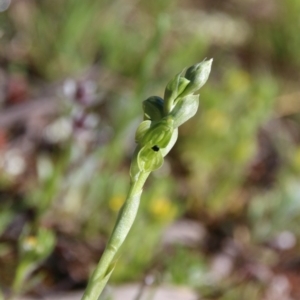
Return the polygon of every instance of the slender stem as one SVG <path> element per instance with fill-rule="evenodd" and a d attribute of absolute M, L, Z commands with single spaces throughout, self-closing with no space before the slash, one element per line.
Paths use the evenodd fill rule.
<path fill-rule="evenodd" d="M 82 298 L 82 300 L 97 300 L 105 286 L 105 285 L 111 274 L 114 267 L 113 260 L 118 250 L 124 241 L 131 228 L 136 216 L 139 205 L 142 192 L 144 184 L 150 172 L 140 172 L 136 180 L 132 182 L 128 193 L 127 198 L 122 207 L 120 211 L 113 231 L 100 260 L 96 268 L 89 281 L 88 285 Z"/>

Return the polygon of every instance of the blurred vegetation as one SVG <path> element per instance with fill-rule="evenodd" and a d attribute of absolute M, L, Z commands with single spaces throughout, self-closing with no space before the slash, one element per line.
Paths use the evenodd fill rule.
<path fill-rule="evenodd" d="M 103 250 L 127 191 L 129 180 L 129 161 L 134 148 L 134 131 L 141 118 L 141 101 L 152 95 L 162 95 L 167 81 L 182 69 L 206 58 L 215 58 L 211 75 L 201 94 L 201 112 L 181 128 L 178 142 L 163 166 L 148 181 L 137 220 L 123 248 L 113 278 L 114 283 L 141 281 L 152 273 L 157 284 L 171 283 L 191 286 L 207 299 L 299 299 L 299 245 L 300 191 L 299 187 L 300 155 L 300 97 L 299 18 L 300 4 L 299 0 L 207 1 L 185 1 L 163 0 L 159 1 L 31 0 L 4 1 L 0 2 L 0 256 L 0 284 L 3 296 L 13 291 L 41 296 L 46 293 L 82 288 Z M 193 244 L 174 241 L 167 245 L 162 240 L 179 220 L 188 220 L 202 227 L 203 235 Z"/>

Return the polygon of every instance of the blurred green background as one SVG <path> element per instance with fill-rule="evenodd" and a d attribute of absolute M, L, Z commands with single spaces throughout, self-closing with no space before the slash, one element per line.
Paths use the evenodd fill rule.
<path fill-rule="evenodd" d="M 299 83 L 300 67 L 300 2 L 296 0 L 225 0 L 152 1 L 140 0 L 115 1 L 99 0 L 0 0 L 0 283 L 2 298 L 13 292 L 41 296 L 47 294 L 84 288 L 90 273 L 100 257 L 128 188 L 130 159 L 134 149 L 134 132 L 142 117 L 141 102 L 153 94 L 162 96 L 167 82 L 184 68 L 209 57 L 214 59 L 211 75 L 206 85 L 201 89 L 200 112 L 181 128 L 177 144 L 168 156 L 163 167 L 152 175 L 147 182 L 137 220 L 121 252 L 111 283 L 118 285 L 130 282 L 142 282 L 151 275 L 156 286 L 167 284 L 188 286 L 205 299 L 300 299 L 300 265 L 299 246 L 300 196 L 300 87 Z"/>

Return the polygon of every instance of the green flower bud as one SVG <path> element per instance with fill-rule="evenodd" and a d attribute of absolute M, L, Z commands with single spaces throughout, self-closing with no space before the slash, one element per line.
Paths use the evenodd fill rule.
<path fill-rule="evenodd" d="M 143 140 L 143 138 L 145 134 L 149 129 L 151 125 L 151 121 L 150 120 L 146 120 L 142 122 L 141 122 L 136 131 L 135 137 L 135 141 L 137 144 L 141 144 Z"/>
<path fill-rule="evenodd" d="M 164 100 L 161 98 L 157 96 L 154 96 L 150 97 L 144 101 L 143 100 L 144 119 L 145 120 L 158 121 L 163 118 L 164 114 L 163 108 L 164 106 Z"/>
<path fill-rule="evenodd" d="M 170 117 L 166 117 L 160 121 L 153 124 L 144 135 L 141 142 L 141 145 L 148 145 L 151 147 L 165 148 L 168 144 L 172 136 L 173 130 L 173 119 Z"/>
<path fill-rule="evenodd" d="M 213 59 L 209 59 L 211 60 L 205 60 L 188 68 L 185 74 L 185 78 L 189 80 L 190 82 L 189 84 L 180 96 L 180 97 L 184 97 L 185 96 L 193 93 L 200 89 L 206 82 L 209 76 L 211 70 L 211 66 L 213 61 Z"/>
<path fill-rule="evenodd" d="M 173 131 L 172 136 L 168 144 L 165 148 L 162 148 L 160 149 L 163 157 L 165 157 L 173 147 L 175 144 L 177 140 L 178 136 L 178 128 L 175 128 Z"/>
<path fill-rule="evenodd" d="M 199 95 L 189 95 L 187 96 L 179 99 L 176 105 L 170 114 L 172 117 L 174 121 L 173 125 L 175 129 L 184 123 L 189 119 L 195 115 L 198 109 L 199 103 Z"/>
<path fill-rule="evenodd" d="M 130 173 L 132 180 L 136 180 L 141 172 L 150 172 L 159 168 L 163 163 L 163 158 L 173 148 L 178 136 L 178 127 L 196 114 L 199 104 L 199 96 L 192 93 L 201 88 L 207 80 L 211 69 L 212 59 L 195 65 L 187 69 L 184 78 L 181 74 L 177 74 L 168 84 L 165 90 L 164 100 L 157 96 L 150 97 L 143 102 L 144 120 L 139 126 L 136 131 L 135 140 L 138 145 L 135 152 L 132 162 Z"/>
<path fill-rule="evenodd" d="M 165 114 L 167 114 L 173 109 L 175 100 L 186 88 L 189 84 L 191 82 L 187 79 L 181 76 L 181 73 L 179 73 L 167 84 L 164 95 L 164 100 L 165 102 L 164 106 L 164 110 Z"/>
<path fill-rule="evenodd" d="M 137 130 L 136 137 L 136 141 L 139 145 L 136 149 L 132 162 L 131 167 L 130 174 L 133 181 L 137 179 L 140 172 L 150 172 L 155 170 L 159 168 L 163 163 L 163 157 L 168 153 L 175 143 L 177 139 L 178 133 L 177 128 L 175 131 L 173 125 L 174 121 L 172 117 L 169 116 L 164 118 L 157 122 L 152 122 L 149 120 L 143 121 L 140 125 Z"/>
<path fill-rule="evenodd" d="M 163 157 L 161 151 L 152 149 L 145 146 L 139 151 L 137 159 L 138 166 L 141 171 L 146 172 L 150 172 L 155 170 L 161 167 L 163 163 Z"/>

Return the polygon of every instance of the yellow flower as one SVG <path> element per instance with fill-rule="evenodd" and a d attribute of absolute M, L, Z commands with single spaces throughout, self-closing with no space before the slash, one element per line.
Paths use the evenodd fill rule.
<path fill-rule="evenodd" d="M 227 133 L 228 130 L 230 126 L 230 121 L 226 114 L 219 110 L 214 109 L 210 109 L 205 115 L 205 123 L 208 128 L 214 132 L 223 133 Z"/>
<path fill-rule="evenodd" d="M 242 91 L 248 88 L 251 82 L 250 74 L 244 71 L 236 70 L 230 73 L 228 77 L 228 85 L 230 89 L 230 90 L 240 92 L 238 91 Z"/>
<path fill-rule="evenodd" d="M 26 237 L 23 243 L 23 247 L 25 251 L 30 251 L 36 248 L 37 246 L 37 240 L 35 236 L 30 236 Z"/>
<path fill-rule="evenodd" d="M 150 205 L 149 209 L 152 215 L 157 218 L 162 219 L 169 220 L 173 218 L 175 216 L 176 212 L 176 208 L 168 198 L 162 197 L 155 197 L 150 201 Z"/>
<path fill-rule="evenodd" d="M 111 210 L 115 212 L 119 211 L 119 210 L 123 204 L 125 200 L 125 196 L 123 195 L 114 195 L 109 201 L 109 206 Z"/>

